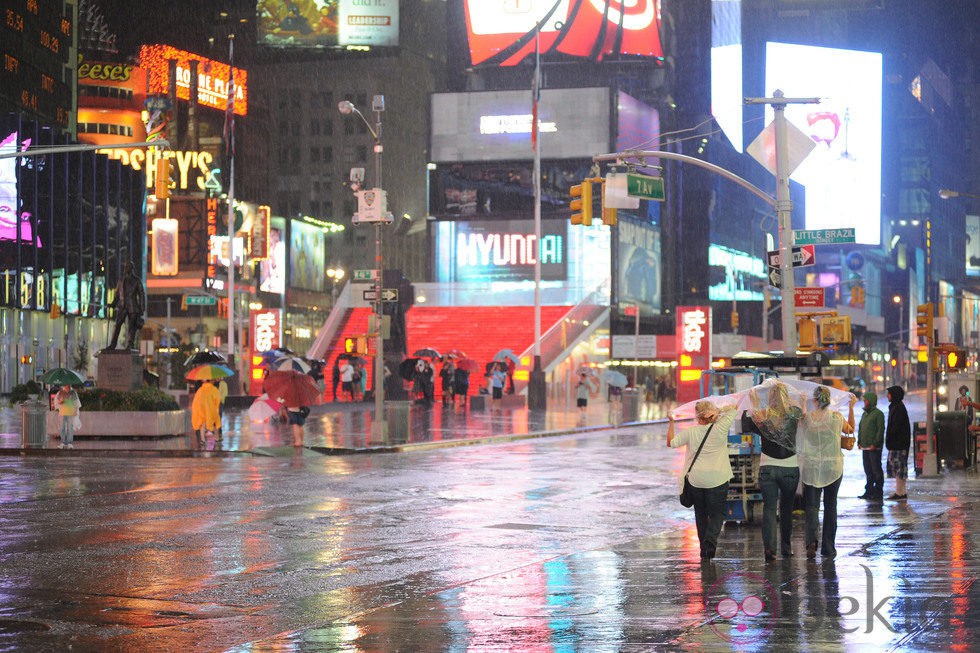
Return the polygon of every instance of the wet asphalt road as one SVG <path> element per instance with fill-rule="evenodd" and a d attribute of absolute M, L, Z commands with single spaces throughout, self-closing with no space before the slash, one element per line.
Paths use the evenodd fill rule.
<path fill-rule="evenodd" d="M 859 455 L 849 454 L 841 494 L 837 560 L 808 561 L 803 555 L 765 565 L 757 526 L 726 524 L 715 563 L 701 566 L 692 514 L 675 501 L 681 453 L 665 449 L 661 426 L 646 426 L 489 445 L 354 456 L 324 456 L 305 449 L 280 457 L 171 458 L 107 456 L 0 456 L 0 651 L 550 651 L 741 650 L 973 650 L 978 630 L 977 550 L 979 479 L 974 472 L 951 471 L 936 479 L 910 480 L 910 501 L 873 506 L 854 498 L 864 489 Z M 718 614 L 725 597 L 736 600 L 733 619 Z M 802 552 L 802 518 L 796 517 L 796 550 Z"/>

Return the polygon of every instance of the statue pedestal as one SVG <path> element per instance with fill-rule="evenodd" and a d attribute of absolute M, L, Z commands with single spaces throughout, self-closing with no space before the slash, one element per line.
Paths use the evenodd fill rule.
<path fill-rule="evenodd" d="M 143 385 L 143 362 L 138 352 L 130 350 L 112 350 L 106 349 L 97 354 L 98 363 L 97 382 L 98 387 L 119 391 L 134 391 L 140 389 Z"/>

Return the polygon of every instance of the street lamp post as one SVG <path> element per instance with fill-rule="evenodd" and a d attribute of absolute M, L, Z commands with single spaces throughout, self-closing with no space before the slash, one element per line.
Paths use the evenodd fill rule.
<path fill-rule="evenodd" d="M 376 271 L 375 288 L 375 298 L 373 305 L 375 319 L 374 323 L 376 347 L 374 382 L 375 415 L 372 425 L 372 435 L 382 437 L 386 436 L 386 426 L 384 416 L 384 352 L 383 319 L 383 300 L 382 296 L 383 284 L 382 240 L 384 220 L 377 220 L 375 224 L 375 267 Z M 377 119 L 374 128 L 361 112 L 352 102 L 345 100 L 338 103 L 338 111 L 344 115 L 356 114 L 365 124 L 374 139 L 375 165 L 375 176 L 376 188 L 381 191 L 382 187 L 382 159 L 383 147 L 381 138 L 382 132 L 381 114 L 384 110 L 384 95 L 374 95 L 371 105 Z"/>

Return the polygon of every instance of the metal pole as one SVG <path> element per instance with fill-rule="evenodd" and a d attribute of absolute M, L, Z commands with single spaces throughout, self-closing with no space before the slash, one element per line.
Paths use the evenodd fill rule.
<path fill-rule="evenodd" d="M 789 191 L 789 176 L 786 169 L 788 161 L 788 148 L 786 136 L 785 102 L 773 101 L 772 106 L 775 113 L 774 126 L 775 130 L 776 166 L 776 203 L 780 256 L 782 327 L 784 351 L 787 355 L 795 355 L 798 343 L 795 316 L 795 281 L 792 265 L 792 244 L 793 238 L 791 218 L 792 206 Z M 776 100 L 785 97 L 779 89 L 772 94 Z"/>
<path fill-rule="evenodd" d="M 229 254 L 228 277 L 228 361 L 232 361 L 235 354 L 235 280 L 234 237 L 235 232 L 234 217 L 234 179 L 235 164 L 234 141 L 234 128 L 230 125 L 228 134 L 229 142 L 228 146 L 229 159 L 228 224 L 228 238 Z M 229 34 L 229 81 L 233 86 L 233 56 L 234 34 Z M 238 368 L 238 360 L 236 359 L 235 364 Z"/>
<path fill-rule="evenodd" d="M 383 302 L 382 298 L 383 282 L 383 222 L 376 222 L 375 227 L 376 244 L 375 251 L 376 258 L 375 265 L 377 272 L 375 286 L 376 296 L 374 306 L 375 314 L 376 348 L 374 383 L 375 415 L 372 425 L 372 435 L 384 438 L 387 433 L 384 411 L 384 345 L 383 322 Z M 375 146 L 376 179 L 378 189 L 382 188 L 382 152 L 383 154 L 381 111 L 384 105 L 374 101 L 374 105 L 376 117 Z"/>

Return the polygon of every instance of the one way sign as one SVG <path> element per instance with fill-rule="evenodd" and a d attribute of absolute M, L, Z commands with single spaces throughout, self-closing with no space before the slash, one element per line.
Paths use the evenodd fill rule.
<path fill-rule="evenodd" d="M 815 253 L 813 244 L 803 246 L 794 246 L 792 249 L 792 267 L 803 267 L 815 265 Z M 781 252 L 777 250 L 767 252 L 768 260 L 768 266 L 777 268 L 781 266 Z"/>

